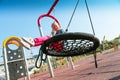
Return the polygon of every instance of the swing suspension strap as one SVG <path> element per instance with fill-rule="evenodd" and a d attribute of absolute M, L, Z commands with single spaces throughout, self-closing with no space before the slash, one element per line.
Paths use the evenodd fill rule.
<path fill-rule="evenodd" d="M 78 0 L 76 4 L 71 17 L 67 26 L 67 27 L 65 31 L 67 32 L 72 20 L 76 10 L 79 3 L 79 0 Z"/>
<path fill-rule="evenodd" d="M 95 33 L 93 25 L 92 20 L 89 9 L 88 5 L 86 0 L 85 0 L 85 4 L 87 9 L 88 14 L 91 25 L 94 36 L 95 34 Z"/>
<path fill-rule="evenodd" d="M 40 68 L 42 66 L 43 60 L 45 63 L 47 56 L 46 54 L 43 56 L 44 53 L 40 50 L 39 49 L 39 53 L 35 63 L 36 68 Z M 37 62 L 40 61 L 39 63 Z M 43 59 L 43 57 L 44 57 L 44 58 Z"/>
<path fill-rule="evenodd" d="M 88 14 L 91 26 L 92 27 L 93 35 L 95 35 L 95 31 L 93 25 L 92 20 L 89 9 L 88 5 L 86 0 L 85 0 L 85 4 L 87 9 Z M 95 67 L 97 68 L 98 67 L 96 57 L 96 50 L 93 51 L 94 55 Z"/>

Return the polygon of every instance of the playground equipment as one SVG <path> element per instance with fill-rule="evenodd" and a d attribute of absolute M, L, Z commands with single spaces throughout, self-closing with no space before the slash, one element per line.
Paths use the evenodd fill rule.
<path fill-rule="evenodd" d="M 75 56 L 85 54 L 90 52 L 93 51 L 95 61 L 95 65 L 97 69 L 96 53 L 96 51 L 95 51 L 99 45 L 99 40 L 96 36 L 95 38 L 95 32 L 94 30 L 92 21 L 89 10 L 87 3 L 87 1 L 85 0 L 86 7 L 88 12 L 88 14 L 90 21 L 93 32 L 93 36 L 92 34 L 77 32 L 67 32 L 68 30 L 68 28 L 71 22 L 77 7 L 79 2 L 79 0 L 78 0 L 76 4 L 75 8 L 71 17 L 68 25 L 66 31 L 66 33 L 62 34 L 61 34 L 54 36 L 46 41 L 42 45 L 40 49 L 41 54 L 44 54 L 52 56 L 65 57 Z M 41 19 L 45 17 L 48 17 L 52 19 L 60 25 L 59 21 L 53 16 L 51 15 L 50 14 L 59 0 L 55 0 L 54 4 L 52 6 L 48 12 L 49 13 L 41 15 L 38 19 L 38 27 L 41 34 L 43 33 L 41 27 L 42 29 L 40 22 Z M 62 45 L 63 46 L 63 49 L 59 50 L 57 50 L 52 47 L 51 46 L 52 43 L 60 43 L 58 42 L 62 42 L 62 44 L 61 43 L 57 45 L 58 47 Z"/>
<path fill-rule="evenodd" d="M 95 34 L 92 22 L 89 11 L 88 6 L 86 0 L 85 0 L 86 6 L 88 13 L 91 25 L 93 32 L 93 36 L 92 34 L 77 32 L 68 32 L 68 28 L 71 22 L 77 7 L 79 0 L 78 0 L 72 15 L 71 17 L 65 33 L 63 34 L 57 35 L 44 42 L 44 43 L 41 47 L 39 51 L 39 54 L 35 64 L 36 64 L 36 67 L 39 67 L 41 66 L 43 60 L 44 61 L 47 59 L 49 70 L 51 74 L 51 77 L 54 77 L 53 71 L 51 66 L 52 66 L 50 62 L 49 56 L 46 55 L 61 57 L 70 57 L 70 61 L 71 60 L 71 56 L 75 56 L 85 54 L 90 52 L 93 51 L 95 62 L 95 66 L 97 67 L 96 59 L 96 55 L 95 51 L 99 45 L 99 40 L 96 36 L 95 38 Z M 6 76 L 7 80 L 17 80 L 18 78 L 25 77 L 28 75 L 28 79 L 30 80 L 28 72 L 27 67 L 26 61 L 23 48 L 20 43 L 20 38 L 13 36 L 9 38 L 8 38 L 4 41 L 3 46 L 4 60 L 5 64 Z M 53 16 L 51 15 L 50 14 L 58 2 L 60 0 L 55 0 L 55 1 L 50 9 L 47 14 L 45 14 L 41 15 L 38 19 L 38 26 L 40 33 L 41 36 L 44 36 L 42 30 L 41 23 L 40 25 L 40 20 L 45 17 L 48 17 L 52 19 L 60 25 L 59 21 Z M 60 50 L 57 50 L 51 47 L 50 47 L 53 42 L 57 43 L 61 42 L 63 44 L 59 44 L 58 45 L 62 46 L 61 45 L 64 47 Z M 14 44 L 18 47 L 16 50 L 12 50 L 7 46 L 10 44 Z M 40 58 L 41 60 L 41 62 L 39 66 L 37 64 L 37 62 L 39 59 Z M 45 55 L 45 59 L 43 59 L 43 54 Z M 73 65 L 72 63 L 71 65 Z"/>
<path fill-rule="evenodd" d="M 23 47 L 21 43 L 20 42 L 21 39 L 19 37 L 13 36 L 9 36 L 11 37 L 6 38 L 3 43 L 3 57 L 4 55 L 3 59 L 4 57 L 5 70 L 6 80 L 18 80 L 20 78 L 24 77 L 25 80 L 27 79 L 30 80 L 30 75 L 29 77 L 28 69 L 26 61 L 26 57 L 25 56 Z M 10 46 L 11 45 L 13 46 Z"/>

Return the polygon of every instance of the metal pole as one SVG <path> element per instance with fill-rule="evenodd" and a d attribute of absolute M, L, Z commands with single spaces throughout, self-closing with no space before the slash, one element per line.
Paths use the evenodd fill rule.
<path fill-rule="evenodd" d="M 69 57 L 70 63 L 73 70 L 74 70 L 74 65 L 71 57 Z"/>
<path fill-rule="evenodd" d="M 102 43 L 103 51 L 105 50 L 104 44 L 105 38 L 105 37 L 104 35 Z"/>
<path fill-rule="evenodd" d="M 24 53 L 24 58 L 26 66 L 26 70 L 27 68 L 26 72 L 27 70 L 28 80 L 30 80 L 30 76 L 28 70 L 28 69 L 27 59 Z M 23 48 L 23 52 L 26 52 L 24 50 Z M 26 78 L 24 79 L 26 80 Z"/>
<path fill-rule="evenodd" d="M 68 59 L 68 57 L 65 58 L 67 65 L 68 66 L 69 66 Z"/>
<path fill-rule="evenodd" d="M 53 69 L 51 64 L 49 56 L 47 56 L 48 67 L 52 78 L 54 77 Z"/>
<path fill-rule="evenodd" d="M 6 80 L 10 80 L 9 75 L 8 67 L 7 62 L 7 57 L 6 52 L 6 48 L 3 48 L 3 57 L 4 61 L 5 71 Z"/>
<path fill-rule="evenodd" d="M 120 34 L 119 36 L 119 44 L 120 42 Z"/>
<path fill-rule="evenodd" d="M 50 59 L 47 55 L 47 62 L 49 70 L 51 77 L 54 77 L 53 69 L 50 61 Z M 40 26 L 38 26 L 40 33 L 41 36 L 43 36 L 43 34 L 42 30 Z"/>
<path fill-rule="evenodd" d="M 119 36 L 119 40 L 118 45 L 118 50 L 120 47 L 120 34 Z"/>

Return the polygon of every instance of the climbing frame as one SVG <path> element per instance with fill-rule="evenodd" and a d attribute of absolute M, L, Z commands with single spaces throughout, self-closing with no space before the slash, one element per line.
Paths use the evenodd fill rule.
<path fill-rule="evenodd" d="M 5 66 L 6 80 L 18 80 L 20 78 L 24 77 L 25 80 L 28 75 L 28 79 L 29 80 L 30 80 L 29 74 L 28 74 L 28 70 L 26 62 L 26 60 L 23 47 L 20 42 L 21 39 L 19 37 L 13 36 L 9 36 L 11 37 L 6 38 L 3 43 L 3 50 L 4 62 Z"/>

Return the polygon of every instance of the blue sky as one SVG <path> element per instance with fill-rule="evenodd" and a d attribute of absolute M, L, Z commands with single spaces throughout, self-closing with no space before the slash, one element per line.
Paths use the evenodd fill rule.
<path fill-rule="evenodd" d="M 5 39 L 10 36 L 29 37 L 33 37 L 33 38 L 41 36 L 38 29 L 37 20 L 40 15 L 47 13 L 51 6 L 54 1 L 55 0 L 0 0 L 0 42 L 0 55 L 2 55 L 2 44 Z M 108 40 L 114 39 L 114 38 L 119 36 L 120 32 L 120 21 L 120 0 L 87 0 L 91 15 L 96 35 L 102 41 L 104 34 L 106 38 Z M 69 32 L 80 32 L 91 33 L 92 35 L 92 31 L 88 16 L 84 1 L 85 0 L 80 0 L 78 7 L 69 28 Z M 51 14 L 52 15 L 56 17 L 59 21 L 63 29 L 65 30 L 68 24 L 69 20 L 71 16 L 77 0 L 59 0 L 59 1 L 55 8 Z M 49 35 L 51 30 L 50 26 L 53 21 L 52 19 L 48 18 L 43 18 L 41 21 L 41 23 L 44 35 Z M 37 51 L 40 49 L 38 48 L 33 48 L 32 50 L 37 53 Z"/>

